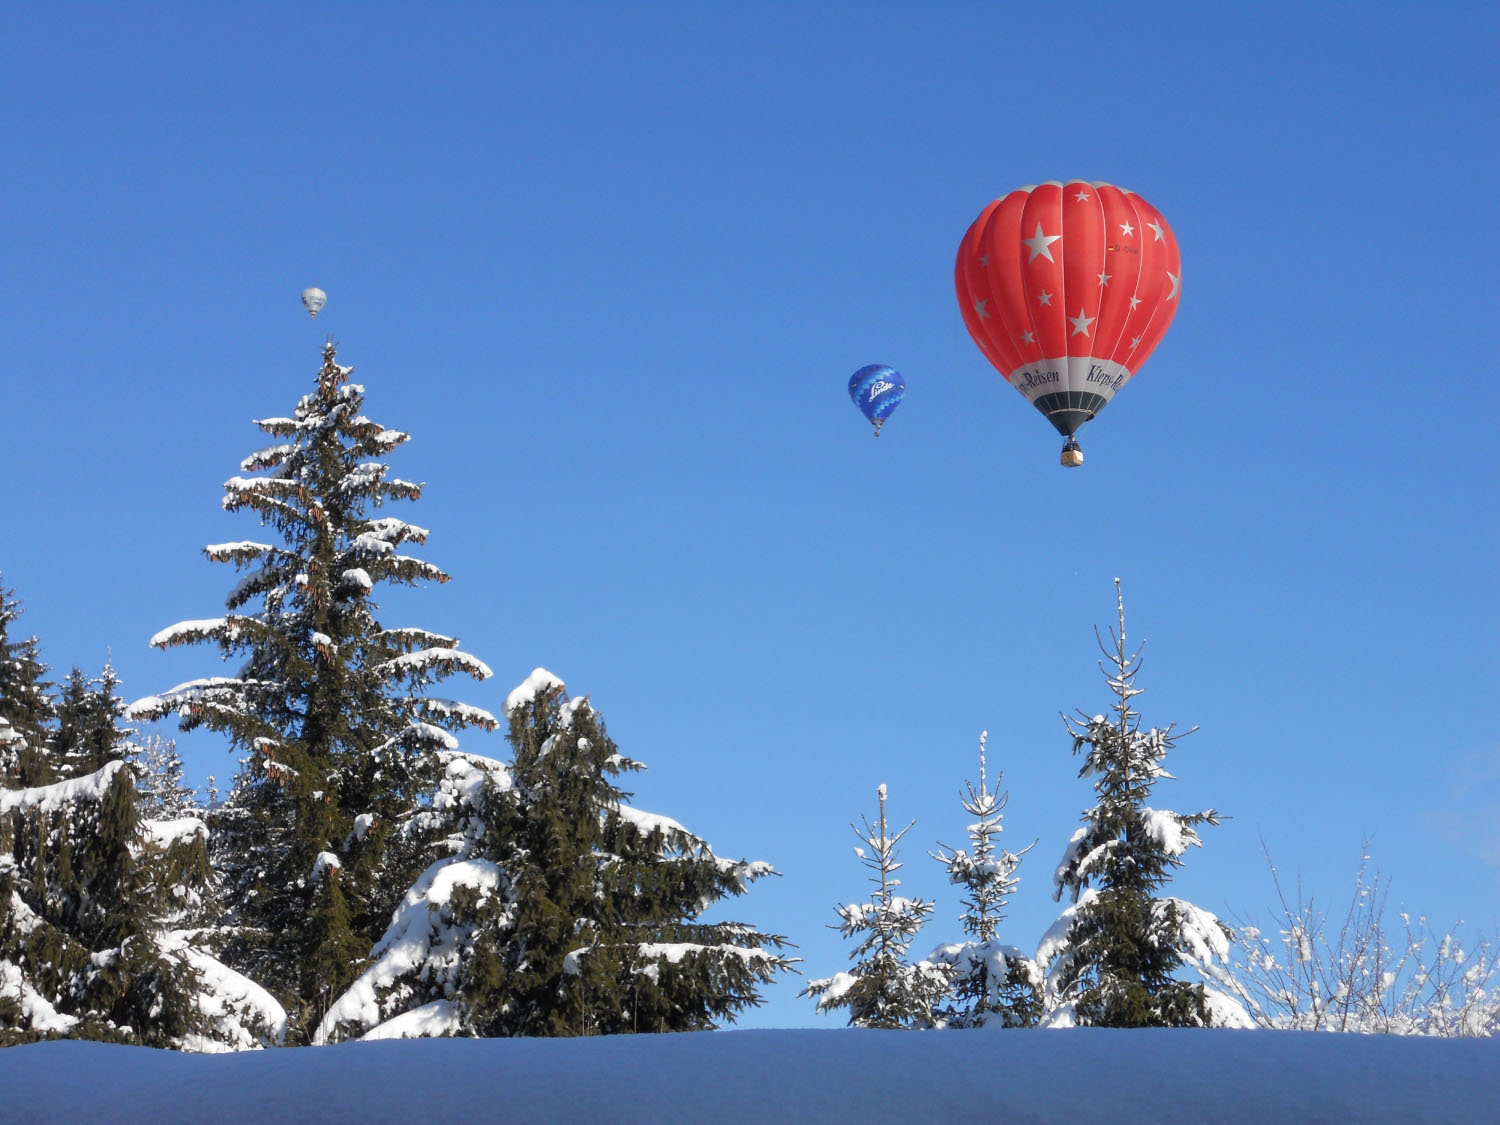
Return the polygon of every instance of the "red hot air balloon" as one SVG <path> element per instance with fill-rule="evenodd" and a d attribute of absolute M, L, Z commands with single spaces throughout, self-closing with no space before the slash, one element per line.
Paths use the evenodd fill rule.
<path fill-rule="evenodd" d="M 1139 195 L 1107 184 L 1074 180 L 1018 189 L 990 203 L 969 228 L 960 245 L 955 270 L 957 295 L 968 332 L 1000 374 L 1046 416 L 1066 439 L 1061 459 L 1065 466 L 1082 465 L 1083 457 L 1074 435 L 1080 426 L 1095 417 L 1144 362 L 1165 334 L 1179 303 L 1181 268 L 1176 238 L 1160 213 Z"/>

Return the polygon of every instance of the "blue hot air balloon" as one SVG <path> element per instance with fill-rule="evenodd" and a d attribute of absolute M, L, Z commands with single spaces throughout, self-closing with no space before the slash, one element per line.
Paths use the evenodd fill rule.
<path fill-rule="evenodd" d="M 887 365 L 867 365 L 854 373 L 849 382 L 849 392 L 852 400 L 874 427 L 875 437 L 879 436 L 882 425 L 903 399 L 905 388 L 904 378 L 895 370 Z"/>

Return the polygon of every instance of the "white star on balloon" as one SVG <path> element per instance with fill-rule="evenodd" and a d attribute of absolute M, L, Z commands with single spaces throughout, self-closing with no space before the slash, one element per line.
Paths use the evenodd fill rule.
<path fill-rule="evenodd" d="M 1121 224 L 1122 236 L 1129 237 L 1134 235 L 1134 228 L 1132 224 L 1127 221 Z"/>
<path fill-rule="evenodd" d="M 1080 313 L 1077 317 L 1067 318 L 1073 326 L 1073 335 L 1089 335 L 1089 326 L 1096 317 L 1090 317 L 1086 316 L 1086 309 L 1081 306 Z"/>
<path fill-rule="evenodd" d="M 1138 335 L 1132 339 L 1131 344 L 1132 348 L 1136 348 L 1139 346 L 1142 336 Z"/>
<path fill-rule="evenodd" d="M 976 300 L 974 303 L 974 310 L 980 319 L 987 319 L 991 317 L 986 308 L 988 300 Z"/>
<path fill-rule="evenodd" d="M 989 259 L 987 255 L 981 256 L 979 260 L 982 268 L 987 268 Z"/>
<path fill-rule="evenodd" d="M 1028 259 L 1028 265 L 1039 256 L 1043 256 L 1049 261 L 1054 261 L 1050 251 L 1050 245 L 1061 238 L 1061 235 L 1053 236 L 1044 236 L 1042 225 L 1039 221 L 1036 227 L 1036 234 L 1031 238 L 1022 240 L 1022 244 L 1028 247 L 1032 253 Z"/>
<path fill-rule="evenodd" d="M 1151 223 L 1147 225 L 1154 231 L 1154 241 L 1164 241 L 1164 232 L 1159 222 L 1155 220 Z"/>
<path fill-rule="evenodd" d="M 1180 273 L 1176 275 L 1167 270 L 1167 275 L 1171 281 L 1172 285 L 1171 290 L 1165 299 L 1171 300 L 1177 297 L 1179 291 L 1180 281 Z"/>
<path fill-rule="evenodd" d="M 1029 345 L 1034 343 L 1035 341 L 1034 333 L 1029 330 L 1023 334 L 1022 342 Z"/>
<path fill-rule="evenodd" d="M 1102 272 L 1098 275 L 1100 287 L 1106 287 L 1111 279 L 1112 275 Z"/>
<path fill-rule="evenodd" d="M 1080 189 L 1079 193 L 1075 196 L 1075 200 L 1079 202 L 1087 202 L 1090 197 L 1087 192 L 1082 189 Z"/>
<path fill-rule="evenodd" d="M 1130 300 L 1130 308 L 1133 312 L 1138 306 L 1141 303 L 1139 298 L 1132 296 Z"/>
<path fill-rule="evenodd" d="M 1052 294 L 1044 291 L 1038 295 L 1039 304 L 1045 306 L 1049 306 L 1051 300 Z"/>

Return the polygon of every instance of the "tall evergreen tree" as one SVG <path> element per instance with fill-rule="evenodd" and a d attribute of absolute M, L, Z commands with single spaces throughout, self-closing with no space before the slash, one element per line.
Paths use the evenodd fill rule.
<path fill-rule="evenodd" d="M 981 732 L 979 744 L 979 786 L 967 781 L 961 800 L 964 811 L 974 819 L 967 828 L 972 850 L 942 848 L 932 855 L 947 869 L 950 884 L 965 888 L 961 925 L 969 940 L 937 947 L 928 960 L 951 966 L 953 1002 L 939 1013 L 945 1025 L 957 1028 L 988 1026 L 1019 1027 L 1035 1025 L 1041 1014 L 1041 978 L 1035 963 L 1020 948 L 999 942 L 999 929 L 1007 903 L 1019 885 L 1018 869 L 1022 858 L 1036 842 L 1017 852 L 998 847 L 994 839 L 1003 829 L 1003 814 L 1010 795 L 1000 789 L 1003 775 L 997 776 L 993 788 L 987 783 L 985 750 L 988 732 Z"/>
<path fill-rule="evenodd" d="M 803 994 L 815 998 L 819 1012 L 848 1008 L 850 1025 L 875 1028 L 928 1028 L 938 1023 L 934 1012 L 949 997 L 951 966 L 927 961 L 908 963 L 906 956 L 909 946 L 933 910 L 933 902 L 897 896 L 897 844 L 915 824 L 915 820 L 892 837 L 888 829 L 886 815 L 886 785 L 878 786 L 878 828 L 865 819 L 855 833 L 870 850 L 854 849 L 878 888 L 870 902 L 849 904 L 836 908 L 845 938 L 863 937 L 850 956 L 857 961 L 852 971 L 810 981 Z"/>
<path fill-rule="evenodd" d="M 706 842 L 669 818 L 635 809 L 613 779 L 642 767 L 621 754 L 586 697 L 567 699 L 561 680 L 539 668 L 506 701 L 513 757 L 509 767 L 477 756 L 450 754 L 433 815 L 445 816 L 455 854 L 429 868 L 414 885 L 373 957 L 373 965 L 328 1014 L 319 1041 L 370 1035 L 560 1036 L 709 1029 L 759 1001 L 759 987 L 791 964 L 779 951 L 785 940 L 737 922 L 707 922 L 702 916 L 717 900 L 744 893 L 751 881 L 773 873 L 768 863 L 720 859 Z"/>
<path fill-rule="evenodd" d="M 235 675 L 195 680 L 132 705 L 131 716 L 144 719 L 176 714 L 184 731 L 201 726 L 224 733 L 243 760 L 239 778 L 217 819 L 234 838 L 238 861 L 225 874 L 231 936 L 225 951 L 233 966 L 267 985 L 290 1009 L 293 1039 L 301 1041 L 361 969 L 353 950 L 367 950 L 382 933 L 403 893 L 431 856 L 420 833 L 404 830 L 437 777 L 437 751 L 457 747 L 450 729 L 496 726 L 495 717 L 478 708 L 426 695 L 429 686 L 458 671 L 484 679 L 490 671 L 449 637 L 419 628 L 390 628 L 377 619 L 373 592 L 384 582 L 411 586 L 449 580 L 441 569 L 402 552 L 405 544 L 426 542 L 426 529 L 372 512 L 389 501 L 418 499 L 422 486 L 393 476 L 382 459 L 409 437 L 375 423 L 362 413 L 364 393 L 327 344 L 313 392 L 301 398 L 292 415 L 258 422 L 277 442 L 249 456 L 225 486 L 224 509 L 249 510 L 276 533 L 276 542 L 240 541 L 208 546 L 211 561 L 231 562 L 246 572 L 227 596 L 225 617 L 181 622 L 151 638 L 156 646 L 209 643 L 244 660 Z M 324 852 L 339 860 L 312 875 Z"/>
<path fill-rule="evenodd" d="M 1066 720 L 1075 753 L 1085 754 L 1079 777 L 1092 778 L 1097 804 L 1084 812 L 1083 825 L 1074 832 L 1056 872 L 1054 899 L 1068 893 L 1071 903 L 1041 942 L 1037 957 L 1047 966 L 1048 1023 L 1120 1027 L 1161 1026 L 1205 1026 L 1211 1022 L 1210 999 L 1203 986 L 1176 977 L 1190 950 L 1223 945 L 1233 934 L 1212 915 L 1180 899 L 1156 896 L 1189 846 L 1202 846 L 1196 827 L 1220 822 L 1215 809 L 1186 815 L 1147 806 L 1155 781 L 1170 777 L 1161 763 L 1176 741 L 1172 726 L 1143 730 L 1131 700 L 1143 691 L 1134 684 L 1140 668 L 1140 649 L 1127 652 L 1122 597 L 1117 579 L 1118 630 L 1111 629 L 1111 646 L 1098 639 L 1108 667 L 1101 665 L 1115 698 L 1112 717 L 1080 713 L 1081 721 Z"/>

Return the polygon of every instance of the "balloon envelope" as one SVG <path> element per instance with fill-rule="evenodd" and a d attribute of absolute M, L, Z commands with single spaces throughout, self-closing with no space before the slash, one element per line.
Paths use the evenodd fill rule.
<path fill-rule="evenodd" d="M 326 303 L 326 294 L 320 289 L 313 286 L 302 291 L 301 298 L 302 302 L 309 312 L 311 317 L 315 318 L 317 314 Z"/>
<path fill-rule="evenodd" d="M 905 384 L 901 375 L 891 367 L 884 365 L 868 365 L 855 372 L 849 382 L 849 391 L 851 398 L 868 420 L 875 424 L 878 432 L 880 426 L 899 404 L 904 396 Z"/>
<path fill-rule="evenodd" d="M 988 205 L 970 227 L 960 244 L 955 267 L 955 284 L 962 314 L 972 338 L 1000 373 L 1067 437 L 1099 413 L 1142 365 L 1164 335 L 1177 307 L 1182 274 L 1176 238 L 1160 213 L 1137 194 L 1106 184 L 1073 180 L 1018 189 Z"/>

